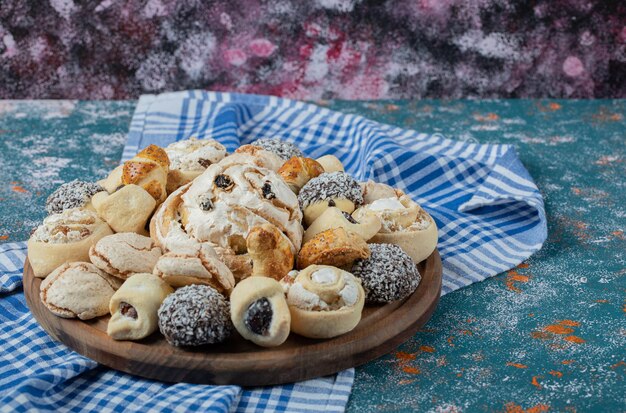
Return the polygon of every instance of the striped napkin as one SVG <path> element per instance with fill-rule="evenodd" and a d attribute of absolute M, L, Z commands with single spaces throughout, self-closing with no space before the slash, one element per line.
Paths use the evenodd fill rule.
<path fill-rule="evenodd" d="M 540 193 L 510 145 L 483 145 L 449 140 L 439 135 L 429 135 L 375 122 L 359 116 L 343 114 L 300 102 L 273 97 L 196 91 L 141 96 L 133 118 L 123 158 L 128 160 L 140 149 L 152 143 L 163 146 L 175 141 L 192 137 L 218 139 L 229 151 L 259 138 L 272 137 L 294 142 L 311 158 L 333 153 L 340 158 L 348 171 L 360 180 L 373 179 L 402 189 L 425 208 L 437 222 L 440 237 L 438 247 L 443 260 L 443 295 L 512 268 L 540 249 L 547 235 L 545 211 Z M 25 243 L 0 243 L 0 361 L 0 405 L 9 410 L 134 411 L 162 410 L 167 411 L 207 410 L 219 412 L 240 411 L 344 411 L 354 381 L 354 369 L 349 369 L 335 375 L 287 385 L 250 389 L 231 386 L 168 384 L 143 379 L 111 370 L 73 352 L 50 338 L 38 325 L 29 313 L 19 288 L 26 251 Z"/>

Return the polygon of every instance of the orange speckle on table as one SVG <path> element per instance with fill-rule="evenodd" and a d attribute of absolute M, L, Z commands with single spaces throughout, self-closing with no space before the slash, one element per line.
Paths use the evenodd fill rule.
<path fill-rule="evenodd" d="M 574 193 L 575 195 L 579 195 L 583 192 L 582 191 L 581 189 L 576 187 L 572 187 L 571 189 L 572 193 Z"/>
<path fill-rule="evenodd" d="M 574 329 L 562 326 L 563 325 L 557 324 L 552 324 L 554 325 L 549 325 L 545 327 L 544 328 L 545 331 L 555 334 L 559 334 L 563 335 L 564 334 L 568 334 L 573 333 Z"/>
<path fill-rule="evenodd" d="M 561 109 L 562 106 L 559 104 L 555 102 L 552 102 L 548 104 L 549 109 L 550 109 L 554 111 Z"/>
<path fill-rule="evenodd" d="M 511 402 L 505 405 L 505 413 L 540 413 L 549 412 L 550 406 L 543 404 L 538 404 L 525 410 L 521 406 Z"/>
<path fill-rule="evenodd" d="M 497 114 L 493 113 L 489 113 L 485 115 L 474 115 L 475 120 L 482 122 L 487 121 L 495 121 L 499 119 L 499 117 Z"/>
<path fill-rule="evenodd" d="M 542 387 L 538 380 L 538 378 L 540 378 L 543 376 L 533 376 L 531 382 L 531 384 L 539 389 L 543 388 Z"/>
<path fill-rule="evenodd" d="M 598 299 L 600 300 L 595 300 L 596 303 L 606 303 L 610 302 L 606 299 Z"/>
<path fill-rule="evenodd" d="M 622 119 L 622 115 L 620 114 L 612 114 L 609 118 L 614 121 L 618 121 Z"/>
<path fill-rule="evenodd" d="M 409 360 L 415 360 L 416 357 L 415 354 L 403 352 L 397 352 L 396 355 L 395 355 L 398 360 L 408 361 Z"/>
<path fill-rule="evenodd" d="M 398 382 L 399 385 L 405 385 L 410 384 L 416 381 L 414 380 L 416 379 L 403 379 Z"/>
<path fill-rule="evenodd" d="M 612 236 L 617 238 L 623 240 L 625 239 L 624 235 L 624 231 L 620 230 L 617 230 L 617 231 L 610 232 Z"/>
<path fill-rule="evenodd" d="M 574 327 L 580 326 L 580 323 L 572 320 L 566 320 L 568 319 L 559 321 L 559 325 L 560 324 L 565 326 Z"/>
<path fill-rule="evenodd" d="M 547 339 L 551 337 L 550 334 L 547 333 L 542 331 L 534 331 L 532 332 L 531 333 L 531 337 L 535 339 Z"/>
<path fill-rule="evenodd" d="M 565 340 L 572 343 L 578 344 L 582 344 L 586 342 L 585 340 L 580 337 L 573 335 L 571 335 L 564 338 L 564 340 Z"/>
<path fill-rule="evenodd" d="M 18 185 L 13 185 L 12 190 L 15 192 L 23 193 L 27 193 L 29 191 Z"/>
<path fill-rule="evenodd" d="M 548 373 L 558 378 L 561 378 L 563 375 L 564 374 L 558 371 L 552 370 Z"/>
<path fill-rule="evenodd" d="M 4 236 L 0 236 L 0 240 L 7 240 L 9 237 L 9 235 L 2 235 Z"/>
<path fill-rule="evenodd" d="M 454 346 L 454 343 L 452 342 L 455 336 L 451 336 L 447 338 L 447 341 L 450 346 Z"/>
<path fill-rule="evenodd" d="M 424 352 L 430 353 L 434 353 L 436 349 L 430 346 L 420 346 L 420 350 Z"/>
<path fill-rule="evenodd" d="M 507 276 L 505 284 L 509 290 L 519 293 L 523 292 L 513 283 L 519 282 L 522 283 L 527 283 L 529 280 L 529 276 L 519 274 L 516 270 L 512 270 L 507 272 Z"/>
<path fill-rule="evenodd" d="M 385 106 L 388 111 L 396 111 L 400 109 L 401 108 L 397 105 L 393 104 L 389 104 Z"/>
<path fill-rule="evenodd" d="M 517 367 L 515 368 L 523 369 L 528 368 L 528 366 L 520 363 L 508 362 L 505 364 L 508 366 Z"/>
<path fill-rule="evenodd" d="M 519 268 L 529 268 L 529 264 L 527 263 L 521 263 L 516 267 Z"/>
<path fill-rule="evenodd" d="M 402 369 L 405 373 L 412 374 L 420 374 L 421 372 L 418 367 L 404 366 L 403 365 Z"/>
<path fill-rule="evenodd" d="M 473 332 L 470 330 L 460 330 L 460 332 L 464 335 L 473 335 Z"/>
<path fill-rule="evenodd" d="M 534 317 L 534 313 L 530 313 L 529 312 L 528 317 Z"/>
<path fill-rule="evenodd" d="M 622 360 L 623 361 L 618 362 L 611 366 L 610 367 L 611 369 L 615 369 L 620 366 L 626 366 L 626 362 Z"/>
<path fill-rule="evenodd" d="M 575 360 L 571 359 L 569 360 L 565 360 L 561 362 L 562 364 L 567 365 L 571 364 L 575 362 Z"/>
<path fill-rule="evenodd" d="M 547 412 L 550 410 L 550 406 L 548 405 L 542 404 L 538 404 L 526 410 L 525 413 L 542 413 Z"/>

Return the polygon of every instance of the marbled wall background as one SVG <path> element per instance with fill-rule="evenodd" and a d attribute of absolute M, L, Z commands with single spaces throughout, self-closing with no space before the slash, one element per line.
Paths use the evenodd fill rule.
<path fill-rule="evenodd" d="M 191 88 L 201 88 L 270 94 L 303 99 L 362 99 L 442 97 L 626 97 L 626 2 L 621 0 L 411 0 L 388 1 L 346 0 L 269 1 L 249 0 L 0 0 L 0 98 L 70 98 L 91 99 L 134 98 L 142 93 Z"/>

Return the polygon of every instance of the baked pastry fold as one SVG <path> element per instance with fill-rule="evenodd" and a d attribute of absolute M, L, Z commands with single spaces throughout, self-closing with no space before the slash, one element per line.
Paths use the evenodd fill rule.
<path fill-rule="evenodd" d="M 134 233 L 117 233 L 103 238 L 90 248 L 89 254 L 91 262 L 100 269 L 111 275 L 124 280 L 139 273 L 152 273 L 155 265 L 158 259 L 161 255 L 161 251 L 151 238 Z"/>
<path fill-rule="evenodd" d="M 227 154 L 226 148 L 216 140 L 210 139 L 197 139 L 193 137 L 192 138 L 175 142 L 167 146 L 165 149 L 170 160 L 169 170 L 167 180 L 167 192 L 168 194 L 191 181 L 197 177 L 205 171 L 207 167 L 222 160 Z"/>

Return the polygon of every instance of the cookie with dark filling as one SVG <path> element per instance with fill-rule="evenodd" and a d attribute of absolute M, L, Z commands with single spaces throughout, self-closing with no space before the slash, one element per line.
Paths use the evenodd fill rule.
<path fill-rule="evenodd" d="M 236 329 L 244 338 L 264 347 L 280 346 L 289 336 L 291 317 L 281 284 L 272 278 L 254 276 L 246 279 L 237 284 L 230 296 L 231 306 L 231 319 Z"/>

